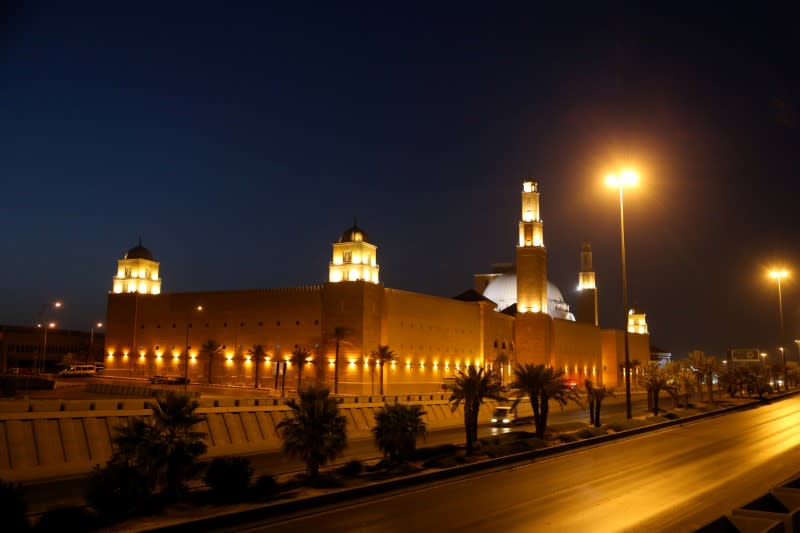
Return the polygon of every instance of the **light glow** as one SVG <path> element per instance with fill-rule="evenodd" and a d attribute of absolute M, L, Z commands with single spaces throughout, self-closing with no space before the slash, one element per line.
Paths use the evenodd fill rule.
<path fill-rule="evenodd" d="M 630 169 L 625 169 L 617 175 L 613 174 L 610 174 L 605 177 L 605 181 L 606 185 L 616 188 L 632 187 L 638 185 L 639 177 L 637 171 Z"/>

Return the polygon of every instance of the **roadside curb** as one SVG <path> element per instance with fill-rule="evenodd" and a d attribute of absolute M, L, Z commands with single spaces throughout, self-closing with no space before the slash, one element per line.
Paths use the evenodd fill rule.
<path fill-rule="evenodd" d="M 265 520 L 298 512 L 370 496 L 375 496 L 397 490 L 483 471 L 488 471 L 513 464 L 522 464 L 551 456 L 570 452 L 576 449 L 589 447 L 647 433 L 684 425 L 734 412 L 752 409 L 761 405 L 800 394 L 800 390 L 775 395 L 767 400 L 754 400 L 745 404 L 727 407 L 717 410 L 601 436 L 500 457 L 477 461 L 473 463 L 435 470 L 352 488 L 343 489 L 322 494 L 280 502 L 268 503 L 252 509 L 228 512 L 222 511 L 216 515 L 140 530 L 151 532 L 185 532 L 202 530 L 219 529 L 260 520 Z"/>

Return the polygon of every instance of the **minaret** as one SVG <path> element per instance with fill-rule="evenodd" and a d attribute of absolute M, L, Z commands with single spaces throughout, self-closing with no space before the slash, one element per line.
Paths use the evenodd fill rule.
<path fill-rule="evenodd" d="M 112 292 L 120 293 L 160 294 L 162 281 L 159 277 L 159 271 L 160 263 L 155 260 L 150 250 L 142 246 L 140 237 L 138 245 L 127 251 L 123 258 L 118 260 L 118 270 L 112 281 Z"/>
<path fill-rule="evenodd" d="M 578 298 L 577 321 L 593 324 L 599 326 L 598 307 L 598 301 L 595 275 L 592 264 L 592 254 L 591 245 L 588 241 L 584 241 L 581 249 L 580 258 L 580 266 L 578 290 L 579 292 Z"/>
<path fill-rule="evenodd" d="M 518 243 L 516 249 L 517 307 L 514 329 L 516 363 L 553 364 L 551 341 L 552 318 L 547 314 L 547 273 L 546 264 L 547 256 L 543 238 L 543 224 L 540 216 L 538 184 L 530 179 L 523 182 L 521 219 L 519 225 Z"/>
<path fill-rule="evenodd" d="M 371 243 L 365 231 L 360 228 L 354 223 L 353 227 L 345 230 L 333 246 L 332 258 L 329 264 L 329 282 L 336 283 L 346 281 L 363 281 L 379 284 L 379 266 L 377 262 L 377 247 Z"/>
<path fill-rule="evenodd" d="M 531 180 L 523 181 L 521 220 L 519 224 L 519 236 L 516 251 L 517 291 L 517 313 L 547 313 L 547 274 L 546 263 L 547 255 L 543 240 L 543 224 L 540 217 L 538 183 Z"/>

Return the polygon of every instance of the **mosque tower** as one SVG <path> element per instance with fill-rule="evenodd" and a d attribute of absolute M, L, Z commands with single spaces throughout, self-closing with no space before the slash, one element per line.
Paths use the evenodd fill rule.
<path fill-rule="evenodd" d="M 155 260 L 150 250 L 142 246 L 140 237 L 138 245 L 127 251 L 123 257 L 117 261 L 118 265 L 117 274 L 112 281 L 112 292 L 119 293 L 160 294 L 162 281 L 159 277 L 159 271 L 160 263 Z"/>
<path fill-rule="evenodd" d="M 543 239 L 543 224 L 540 217 L 538 183 L 528 180 L 523 183 L 521 220 L 519 224 L 519 238 L 516 250 L 517 274 L 517 313 L 538 313 L 547 311 L 547 276 L 546 263 L 547 257 Z"/>
<path fill-rule="evenodd" d="M 379 266 L 377 262 L 377 246 L 369 242 L 366 232 L 357 226 L 354 221 L 353 227 L 346 230 L 342 233 L 337 242 L 333 244 L 333 251 L 332 258 L 329 264 L 329 282 L 334 283 L 346 281 L 363 281 L 379 284 Z"/>
<path fill-rule="evenodd" d="M 517 297 L 517 311 L 515 323 L 516 352 L 520 362 L 542 363 L 549 364 L 548 357 L 550 350 L 550 318 L 547 312 L 548 297 L 547 290 L 547 255 L 543 238 L 543 223 L 540 217 L 540 208 L 538 183 L 529 179 L 523 182 L 521 218 L 519 225 L 518 243 L 516 249 Z"/>
<path fill-rule="evenodd" d="M 591 324 L 599 326 L 598 307 L 598 299 L 595 275 L 592 264 L 592 252 L 591 245 L 588 241 L 584 241 L 581 249 L 580 258 L 580 266 L 578 292 L 577 321 Z"/>

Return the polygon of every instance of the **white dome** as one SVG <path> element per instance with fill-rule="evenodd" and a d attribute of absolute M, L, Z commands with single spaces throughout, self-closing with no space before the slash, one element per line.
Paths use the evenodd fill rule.
<path fill-rule="evenodd" d="M 498 304 L 496 310 L 501 311 L 516 303 L 517 299 L 517 280 L 516 273 L 504 273 L 491 281 L 483 292 L 483 296 Z M 548 301 L 547 314 L 554 318 L 559 318 L 574 321 L 574 315 L 569 311 L 569 307 L 564 300 L 560 290 L 553 283 L 548 280 L 547 285 L 547 297 Z"/>

